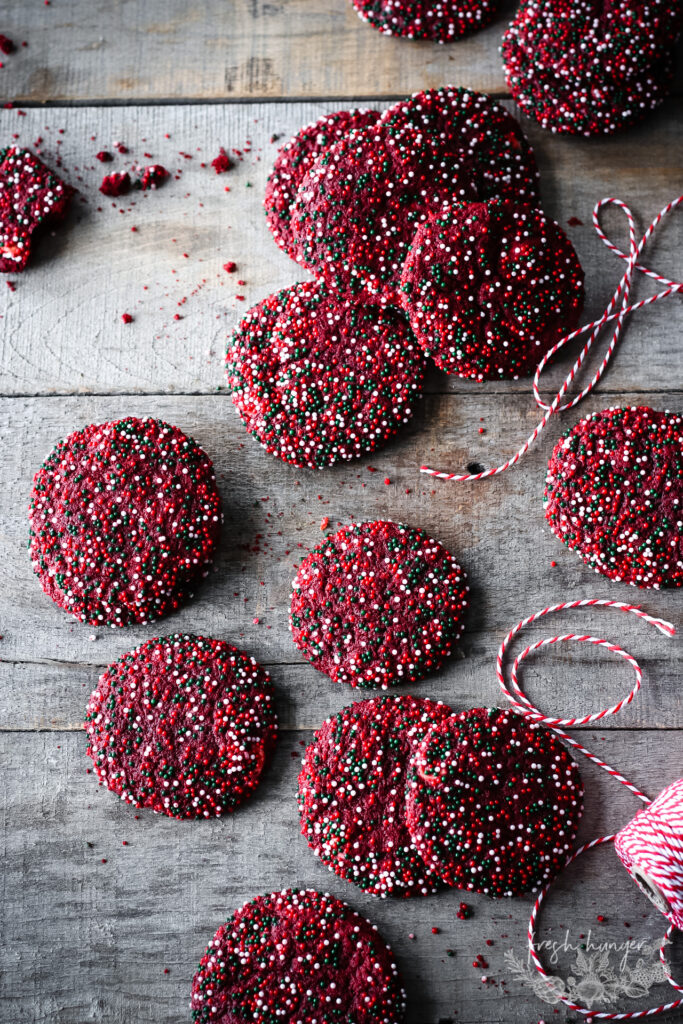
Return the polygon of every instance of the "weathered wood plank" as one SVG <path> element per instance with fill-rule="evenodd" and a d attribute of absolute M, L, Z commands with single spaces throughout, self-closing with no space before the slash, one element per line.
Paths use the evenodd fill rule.
<path fill-rule="evenodd" d="M 0 738 L 5 833 L 4 856 L 6 875 L 0 911 L 3 932 L 1 1022 L 49 1021 L 53 1024 L 122 1024 L 136 1019 L 151 1024 L 185 1024 L 192 972 L 213 930 L 248 897 L 287 886 L 312 886 L 335 894 L 375 921 L 397 954 L 410 996 L 409 1024 L 432 1024 L 443 1019 L 472 1022 L 523 1024 L 552 1009 L 539 1003 L 530 988 L 512 976 L 503 956 L 511 948 L 524 961 L 524 935 L 531 902 L 529 898 L 492 902 L 481 896 L 465 896 L 476 916 L 462 923 L 454 916 L 463 894 L 454 891 L 404 902 L 382 901 L 367 896 L 324 870 L 299 835 L 295 799 L 300 736 L 283 735 L 276 758 L 256 798 L 227 821 L 179 823 L 141 812 L 138 817 L 86 774 L 85 736 L 54 733 L 35 735 L 3 734 Z M 638 892 L 610 849 L 587 855 L 555 888 L 542 919 L 542 938 L 577 945 L 590 929 L 595 942 L 659 939 L 664 919 Z M 673 777 L 683 756 L 683 734 L 607 733 L 599 752 L 654 793 Z M 615 828 L 631 818 L 639 805 L 622 787 L 592 766 L 580 766 L 587 783 L 587 807 L 581 833 L 587 840 Z M 485 985 L 471 961 L 483 952 L 492 982 Z M 574 953 L 561 954 L 556 974 L 571 975 Z M 668 989 L 656 988 L 651 996 L 669 999 Z M 598 926 L 596 914 L 604 915 L 608 922 Z"/>
<path fill-rule="evenodd" d="M 222 358 L 227 334 L 249 304 L 305 275 L 277 249 L 266 227 L 261 205 L 265 180 L 278 145 L 269 141 L 274 133 L 285 137 L 339 104 L 321 103 L 29 110 L 20 118 L 15 111 L 0 110 L 1 137 L 30 145 L 41 135 L 47 160 L 60 156 L 66 177 L 82 189 L 70 227 L 44 241 L 37 263 L 17 280 L 15 293 L 0 283 L 0 394 L 86 393 L 212 393 L 222 382 Z M 678 192 L 683 113 L 671 110 L 620 139 L 585 142 L 558 139 L 527 124 L 541 164 L 545 208 L 567 228 L 581 256 L 587 275 L 590 318 L 602 310 L 624 267 L 598 240 L 590 224 L 592 205 L 608 193 L 632 203 L 642 225 Z M 630 323 L 614 363 L 601 386 L 604 394 L 668 388 L 678 355 L 677 330 L 682 318 L 680 301 L 674 298 L 639 314 Z M 157 192 L 139 193 L 112 204 L 97 191 L 105 169 L 128 167 L 133 159 L 145 162 L 144 151 L 179 175 Z M 676 255 L 683 243 L 683 224 L 676 214 L 646 253 L 647 264 L 675 277 Z M 253 148 L 231 173 L 217 177 L 208 163 L 221 145 L 243 149 L 249 139 Z M 475 395 L 490 393 L 490 389 L 435 373 L 429 388 Z M 108 165 L 99 164 L 94 153 L 123 140 L 132 152 Z M 604 219 L 615 240 L 624 239 L 624 225 L 615 212 Z M 503 393 L 529 393 L 529 381 L 494 386 Z M 221 269 L 226 260 L 237 261 L 238 272 L 230 276 Z M 121 323 L 124 311 L 136 317 L 131 325 Z M 566 224 L 575 215 L 585 222 L 580 227 Z M 648 286 L 639 283 L 637 295 L 646 295 Z"/>
<path fill-rule="evenodd" d="M 558 430 L 553 430 L 519 467 L 496 479 L 468 485 L 435 484 L 417 473 L 423 452 L 435 463 L 457 467 L 511 452 L 533 421 L 533 412 L 519 395 L 503 406 L 495 396 L 482 401 L 462 396 L 429 396 L 411 428 L 385 450 L 368 459 L 320 473 L 296 471 L 268 455 L 245 432 L 227 396 L 99 397 L 4 399 L 0 407 L 0 435 L 15 438 L 0 454 L 0 487 L 7 509 L 0 537 L 0 560 L 4 567 L 4 585 L 0 592 L 1 656 L 3 661 L 37 663 L 36 680 L 50 665 L 75 674 L 50 696 L 51 676 L 38 685 L 35 708 L 30 712 L 32 666 L 19 670 L 22 682 L 4 691 L 4 727 L 42 723 L 71 724 L 80 717 L 85 683 L 92 684 L 92 673 L 82 666 L 106 664 L 151 635 L 178 630 L 219 636 L 245 647 L 266 665 L 300 663 L 287 626 L 290 587 L 298 557 L 322 539 L 321 520 L 329 518 L 329 528 L 353 519 L 387 517 L 421 526 L 459 555 L 471 581 L 472 605 L 461 653 L 438 680 L 424 684 L 424 691 L 460 703 L 498 700 L 492 660 L 503 634 L 523 615 L 563 599 L 594 596 L 640 601 L 647 610 L 670 619 L 680 618 L 680 592 L 635 592 L 592 573 L 545 528 L 541 500 L 544 466 Z M 192 602 L 175 615 L 151 627 L 105 630 L 76 623 L 48 600 L 33 575 L 26 550 L 27 528 L 26 511 L 33 473 L 56 440 L 78 426 L 126 415 L 158 415 L 193 434 L 214 459 L 225 502 L 226 528 L 216 568 Z M 577 627 L 609 636 L 649 662 L 648 693 L 623 724 L 680 725 L 683 703 L 676 667 L 676 643 L 622 615 L 597 612 L 546 623 L 541 635 Z M 571 650 L 550 661 L 540 658 L 528 668 L 540 701 L 559 701 L 566 715 L 575 707 L 571 667 L 590 661 L 582 695 L 594 704 L 595 674 L 614 696 L 632 682 L 623 665 L 606 667 L 585 651 Z M 351 698 L 351 691 L 336 692 L 306 666 L 287 674 L 287 722 L 308 727 Z M 29 686 L 23 700 L 13 704 L 19 685 Z M 62 686 L 69 685 L 70 701 L 61 706 Z M 658 405 L 664 396 L 646 395 L 642 399 Z M 487 434 L 477 434 L 481 415 Z"/>
<path fill-rule="evenodd" d="M 73 0 L 66 6 L 55 3 L 49 6 L 1 0 L 0 19 L 4 32 L 19 42 L 25 39 L 30 45 L 4 61 L 2 84 L 4 96 L 24 102 L 186 99 L 267 98 L 372 95 L 393 96 L 450 80 L 489 92 L 505 90 L 498 46 L 511 11 L 508 3 L 492 27 L 451 47 L 383 37 L 359 20 L 348 0 L 207 0 L 196 8 L 179 0 L 148 0 L 141 4 L 118 0 Z"/>

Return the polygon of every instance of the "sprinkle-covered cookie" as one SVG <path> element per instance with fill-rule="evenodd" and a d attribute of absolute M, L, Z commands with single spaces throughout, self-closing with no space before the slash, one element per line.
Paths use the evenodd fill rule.
<path fill-rule="evenodd" d="M 579 421 L 556 445 L 549 463 L 544 495 L 545 516 L 554 533 L 571 549 L 576 550 L 588 566 L 614 580 L 642 587 L 674 587 L 683 585 L 683 417 L 642 407 L 607 409 Z"/>
<path fill-rule="evenodd" d="M 498 7 L 496 0 L 351 0 L 361 18 L 384 34 L 414 39 L 425 39 L 444 43 L 461 38 L 486 26 L 493 19 Z"/>
<path fill-rule="evenodd" d="M 673 73 L 672 48 L 681 29 L 683 7 L 660 0 L 619 0 L 606 4 L 597 4 L 590 0 L 524 0 L 504 36 L 502 49 L 507 83 L 515 100 L 524 112 L 554 132 L 591 135 L 616 132 L 647 116 L 668 95 Z"/>
<path fill-rule="evenodd" d="M 219 817 L 233 811 L 256 787 L 276 741 L 277 723 L 269 675 L 251 657 L 223 641 L 188 635 L 174 634 L 150 640 L 123 656 L 103 673 L 88 703 L 85 725 L 89 740 L 88 751 L 100 781 L 127 802 L 179 819 Z"/>
<path fill-rule="evenodd" d="M 306 282 L 274 294 L 249 312 L 229 341 L 225 368 L 232 399 L 248 431 L 258 438 L 264 448 L 287 462 L 300 467 L 321 468 L 371 452 L 385 443 L 409 420 L 422 389 L 425 360 L 405 320 L 397 312 L 378 302 L 363 302 L 351 296 L 335 293 L 319 283 Z"/>
<path fill-rule="evenodd" d="M 583 806 L 583 789 L 578 767 L 556 736 L 542 726 L 531 724 L 512 711 L 487 708 L 475 708 L 453 715 L 433 728 L 418 747 L 409 766 L 406 809 L 407 824 L 412 839 L 428 866 L 447 884 L 497 897 L 516 895 L 532 891 L 556 875 L 571 852 Z"/>
<path fill-rule="evenodd" d="M 401 300 L 419 344 L 442 370 L 477 380 L 515 379 L 531 374 L 544 354 L 565 334 L 576 328 L 584 300 L 583 273 L 574 248 L 560 227 L 537 209 L 506 199 L 495 199 L 455 208 L 445 208 L 418 229 L 407 257 L 401 277 Z"/>
<path fill-rule="evenodd" d="M 35 237 L 49 225 L 54 225 L 64 219 L 74 190 L 65 183 L 34 155 L 29 151 L 15 146 L 0 150 L 0 273 L 18 273 L 24 270 L 32 254 L 32 247 Z"/>
<path fill-rule="evenodd" d="M 266 184 L 264 203 L 268 226 L 278 246 L 296 259 L 296 247 L 291 221 L 291 208 L 299 187 L 308 170 L 325 150 L 357 128 L 375 123 L 380 116 L 378 111 L 367 109 L 339 110 L 325 115 L 315 122 L 304 127 L 292 138 L 279 149 L 273 167 Z"/>
<path fill-rule="evenodd" d="M 250 900 L 218 929 L 202 958 L 192 984 L 192 1018 L 195 1024 L 246 1022 L 254 1024 L 401 1024 L 405 1016 L 405 995 L 394 956 L 374 926 L 337 898 L 310 890 L 285 890 Z"/>
<path fill-rule="evenodd" d="M 430 728 L 452 714 L 452 709 L 443 704 L 410 696 L 385 696 L 355 703 L 324 722 L 306 751 L 300 776 L 298 798 L 302 833 L 319 859 L 341 877 L 376 895 L 409 896 L 434 892 L 439 886 L 438 877 L 426 867 L 407 830 L 405 819 L 405 790 L 407 765 L 416 748 Z"/>
<path fill-rule="evenodd" d="M 316 668 L 330 676 L 332 681 L 362 688 L 386 688 L 403 683 L 412 683 L 439 669 L 443 662 L 453 651 L 463 630 L 462 620 L 469 590 L 464 573 L 448 550 L 422 530 L 392 522 L 380 520 L 347 525 L 321 543 L 301 562 L 293 584 L 290 624 L 295 644 Z"/>
<path fill-rule="evenodd" d="M 298 260 L 333 287 L 398 303 L 400 273 L 417 227 L 445 203 L 468 201 L 514 191 L 515 195 L 536 196 L 538 175 L 532 152 L 518 125 L 507 111 L 482 94 L 451 87 L 418 94 L 386 111 L 375 125 L 358 130 L 326 151 L 305 176 L 292 212 Z"/>
<path fill-rule="evenodd" d="M 393 151 L 399 160 L 410 163 L 415 159 L 439 172 L 446 183 L 455 179 L 461 185 L 469 180 L 476 192 L 475 198 L 486 199 L 496 196 L 506 196 L 520 202 L 536 203 L 539 195 L 539 175 L 533 151 L 520 125 L 506 109 L 487 95 L 473 90 L 451 86 L 422 91 L 396 103 L 382 114 L 379 124 L 389 137 Z"/>
<path fill-rule="evenodd" d="M 221 506 L 212 462 L 195 441 L 162 420 L 129 418 L 114 422 L 90 425 L 59 442 L 35 476 L 29 512 L 30 532 L 29 549 L 33 567 L 46 593 L 62 608 L 88 624 L 119 626 L 155 620 L 179 607 L 190 596 L 194 584 L 208 572 L 219 540 L 222 519 Z"/>
<path fill-rule="evenodd" d="M 432 211 L 448 201 L 476 198 L 473 181 L 453 177 L 431 166 L 423 143 L 415 132 L 401 159 L 380 125 L 358 130 L 326 151 L 304 178 L 293 208 L 293 230 L 297 240 L 296 259 L 317 276 L 341 292 L 347 291 L 366 299 L 381 298 L 396 303 L 401 268 L 409 245 L 418 226 Z"/>

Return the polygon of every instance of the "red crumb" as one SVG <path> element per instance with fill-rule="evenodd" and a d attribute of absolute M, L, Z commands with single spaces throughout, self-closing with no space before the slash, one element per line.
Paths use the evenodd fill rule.
<path fill-rule="evenodd" d="M 216 174 L 223 173 L 231 169 L 234 164 L 223 147 L 221 147 L 218 156 L 211 161 L 211 165 L 215 170 Z"/>
<path fill-rule="evenodd" d="M 568 225 L 573 226 L 582 226 L 583 222 L 579 218 L 575 216 L 571 216 L 567 221 Z"/>
<path fill-rule="evenodd" d="M 150 188 L 156 188 L 161 184 L 170 176 L 168 171 L 161 164 L 149 165 L 144 170 L 140 182 L 142 189 L 146 190 Z"/>
<path fill-rule="evenodd" d="M 127 313 L 123 313 L 121 318 L 124 324 L 129 324 L 133 322 L 133 318 L 131 314 Z"/>
<path fill-rule="evenodd" d="M 321 531 L 324 531 L 329 525 L 329 517 L 325 516 L 321 521 L 320 526 Z"/>
<path fill-rule="evenodd" d="M 100 186 L 100 191 L 105 195 L 113 197 L 118 197 L 129 192 L 131 187 L 131 181 L 128 172 L 115 172 L 104 177 Z"/>
<path fill-rule="evenodd" d="M 223 269 L 228 273 L 232 273 L 236 271 L 238 265 L 233 261 L 229 261 L 223 265 Z"/>
<path fill-rule="evenodd" d="M 103 163 L 110 162 L 113 160 L 113 156 L 110 152 L 102 150 L 96 154 L 96 159 Z"/>
<path fill-rule="evenodd" d="M 16 48 L 14 42 L 8 37 L 0 33 L 0 50 L 3 54 L 8 55 L 14 52 Z"/>

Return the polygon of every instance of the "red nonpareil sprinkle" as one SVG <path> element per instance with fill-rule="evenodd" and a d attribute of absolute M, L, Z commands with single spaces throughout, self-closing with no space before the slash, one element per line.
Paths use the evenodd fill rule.
<path fill-rule="evenodd" d="M 557 564 L 555 561 L 551 561 L 550 565 L 554 568 L 555 566 L 556 568 Z"/>
<path fill-rule="evenodd" d="M 142 190 L 146 190 L 152 188 L 156 188 L 169 178 L 169 173 L 166 168 L 159 164 L 154 164 L 145 168 L 141 177 L 140 182 Z"/>
<path fill-rule="evenodd" d="M 219 154 L 211 161 L 211 165 L 215 170 L 216 174 L 220 174 L 229 171 L 233 166 L 233 162 L 223 147 L 220 147 Z"/>
<path fill-rule="evenodd" d="M 228 273 L 234 273 L 237 268 L 237 264 L 233 261 L 229 261 L 223 265 L 223 269 Z"/>
<path fill-rule="evenodd" d="M 112 197 L 118 197 L 126 194 L 130 191 L 131 185 L 130 175 L 126 172 L 115 172 L 104 177 L 99 189 L 102 194 Z"/>
<path fill-rule="evenodd" d="M 174 321 L 178 321 L 182 319 L 183 319 L 181 315 L 177 313 L 173 316 Z"/>
<path fill-rule="evenodd" d="M 134 319 L 131 314 L 127 313 L 123 313 L 121 318 L 124 324 L 129 324 L 134 321 L 132 320 Z"/>
<path fill-rule="evenodd" d="M 6 35 L 0 34 L 0 50 L 4 55 L 9 55 L 14 52 L 16 48 L 14 42 L 8 37 Z"/>
<path fill-rule="evenodd" d="M 440 929 L 437 927 L 432 927 L 431 932 L 435 935 L 440 933 Z"/>
<path fill-rule="evenodd" d="M 110 152 L 102 150 L 96 154 L 96 159 L 103 163 L 111 162 L 113 160 L 113 156 Z"/>
<path fill-rule="evenodd" d="M 391 483 L 391 479 L 388 477 L 384 479 L 384 484 L 386 485 L 390 485 Z"/>

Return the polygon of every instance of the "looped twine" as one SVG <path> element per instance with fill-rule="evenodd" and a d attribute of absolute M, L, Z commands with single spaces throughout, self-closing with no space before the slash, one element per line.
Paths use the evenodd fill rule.
<path fill-rule="evenodd" d="M 671 280 L 641 264 L 639 259 L 643 250 L 664 218 L 683 202 L 683 195 L 670 202 L 659 212 L 638 243 L 633 214 L 625 202 L 608 196 L 597 203 L 592 214 L 593 225 L 598 236 L 608 249 L 628 265 L 602 316 L 564 336 L 543 356 L 536 369 L 533 380 L 533 391 L 536 404 L 545 411 L 542 419 L 518 451 L 500 466 L 471 474 L 444 472 L 422 465 L 419 471 L 434 478 L 451 481 L 474 481 L 501 474 L 520 460 L 536 441 L 552 417 L 557 414 L 575 407 L 593 390 L 606 370 L 621 336 L 625 318 L 630 314 L 671 295 L 683 293 L 683 282 Z M 550 403 L 545 403 L 540 394 L 539 383 L 541 375 L 548 364 L 565 345 L 589 332 L 589 336 L 564 382 Z M 616 321 L 609 344 L 601 363 L 591 380 L 575 397 L 563 403 L 565 396 L 605 325 Z M 624 212 L 628 222 L 629 238 L 629 253 L 625 253 L 608 238 L 600 225 L 600 214 L 603 208 L 611 204 Z M 651 296 L 630 304 L 630 294 L 636 271 L 664 286 L 662 290 Z"/>
<path fill-rule="evenodd" d="M 533 722 L 547 727 L 626 787 L 653 811 L 658 805 L 619 772 L 590 751 L 562 728 L 586 725 L 616 714 L 633 701 L 642 685 L 642 670 L 634 657 L 614 643 L 591 635 L 569 633 L 545 638 L 530 645 L 515 658 L 506 682 L 505 657 L 512 640 L 529 624 L 552 613 L 583 607 L 607 607 L 635 615 L 667 636 L 674 637 L 675 629 L 671 623 L 649 615 L 639 607 L 608 599 L 581 599 L 550 606 L 523 619 L 511 629 L 500 645 L 496 661 L 496 674 L 502 692 L 516 712 Z M 519 681 L 519 667 L 532 653 L 544 647 L 569 641 L 589 643 L 603 648 L 625 660 L 634 671 L 635 681 L 630 691 L 612 706 L 577 717 L 563 718 L 544 714 L 522 691 Z M 612 1012 L 593 1010 L 576 1003 L 553 987 L 553 994 L 570 1009 L 592 1019 L 615 1020 L 631 1020 L 664 1013 L 683 1005 L 683 998 L 645 1010 L 626 1012 Z M 552 986 L 552 982 L 541 961 L 536 948 L 536 922 L 542 904 L 553 883 L 552 878 L 539 892 L 530 916 L 528 931 L 528 944 L 530 957 L 540 975 Z M 672 978 L 665 951 L 676 927 L 673 922 L 668 929 L 660 946 L 659 954 L 666 978 L 676 991 L 683 992 L 683 987 Z M 609 834 L 582 845 L 566 859 L 565 868 L 585 852 L 614 840 L 616 834 Z M 678 877 L 678 862 L 668 868 L 672 885 Z M 672 848 L 669 842 L 666 853 Z"/>

